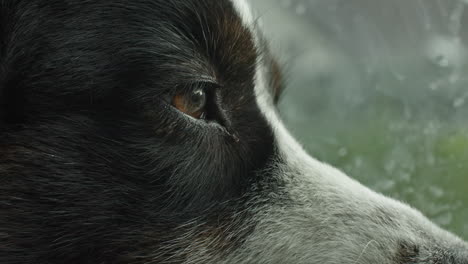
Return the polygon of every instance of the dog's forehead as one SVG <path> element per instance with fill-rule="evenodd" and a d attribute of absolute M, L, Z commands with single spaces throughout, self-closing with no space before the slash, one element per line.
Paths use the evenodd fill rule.
<path fill-rule="evenodd" d="M 251 32 L 255 46 L 256 46 L 257 50 L 262 50 L 263 46 L 259 35 L 256 27 L 255 26 L 255 21 L 253 13 L 250 4 L 245 0 L 230 0 L 238 14 L 244 26 Z M 264 71 L 265 71 L 265 66 L 261 64 L 265 61 L 261 58 L 266 54 L 262 53 L 258 53 L 255 81 L 255 89 L 258 94 L 259 90 L 264 90 L 266 87 Z M 264 92 L 260 91 L 263 95 Z"/>

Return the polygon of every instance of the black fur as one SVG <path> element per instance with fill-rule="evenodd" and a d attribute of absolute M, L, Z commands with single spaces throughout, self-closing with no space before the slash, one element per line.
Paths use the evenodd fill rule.
<path fill-rule="evenodd" d="M 230 2 L 223 0 L 2 0 L 0 6 L 0 263 L 16 264 L 89 263 L 161 263 L 166 259 L 176 262 L 183 260 L 183 255 L 171 256 L 186 245 L 176 238 L 189 229 L 197 229 L 193 236 L 220 236 L 224 242 L 216 245 L 213 250 L 229 248 L 242 239 L 242 231 L 231 237 L 225 223 L 241 226 L 243 217 L 232 217 L 242 209 L 252 187 L 269 175 L 259 172 L 274 155 L 272 132 L 261 115 L 255 100 L 253 87 L 255 66 L 258 54 L 251 33 L 243 27 Z M 212 84 L 211 95 L 220 106 L 218 120 L 221 125 L 189 119 L 169 105 L 166 100 L 178 90 L 196 83 Z"/>

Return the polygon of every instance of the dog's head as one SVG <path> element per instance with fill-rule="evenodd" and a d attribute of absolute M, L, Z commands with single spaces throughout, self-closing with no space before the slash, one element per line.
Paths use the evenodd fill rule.
<path fill-rule="evenodd" d="M 282 125 L 275 110 L 275 104 L 282 88 L 281 72 L 246 3 L 240 0 L 142 0 L 129 1 L 11 0 L 0 3 L 0 263 L 319 263 L 408 264 L 412 263 L 457 264 L 468 263 L 467 244 L 437 227 L 416 211 L 407 206 L 370 191 L 339 171 L 308 156 Z"/>

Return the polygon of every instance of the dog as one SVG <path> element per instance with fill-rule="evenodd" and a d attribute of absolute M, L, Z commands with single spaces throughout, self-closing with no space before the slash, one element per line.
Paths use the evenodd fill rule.
<path fill-rule="evenodd" d="M 91 263 L 95 264 L 216 263 L 405 264 L 419 263 L 444 264 L 468 264 L 468 244 L 433 224 L 415 209 L 371 191 L 338 170 L 309 156 L 284 127 L 278 116 L 275 105 L 284 86 L 280 67 L 247 3 L 242 0 L 2 0 L 0 7 L 0 264 L 20 264 Z"/>

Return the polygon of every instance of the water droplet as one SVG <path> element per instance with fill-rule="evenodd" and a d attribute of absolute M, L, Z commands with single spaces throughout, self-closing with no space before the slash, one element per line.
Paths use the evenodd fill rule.
<path fill-rule="evenodd" d="M 385 180 L 377 184 L 377 188 L 382 191 L 389 191 L 395 188 L 396 184 L 396 182 L 392 180 Z"/>
<path fill-rule="evenodd" d="M 455 99 L 453 103 L 453 107 L 457 108 L 461 107 L 465 104 L 466 100 L 465 98 L 461 97 L 456 99 Z"/>
<path fill-rule="evenodd" d="M 432 155 L 428 155 L 426 161 L 428 165 L 433 166 L 435 164 L 436 160 L 434 156 L 435 155 L 430 154 Z"/>
<path fill-rule="evenodd" d="M 449 81 L 452 85 L 453 84 L 457 83 L 460 79 L 460 76 L 457 74 L 452 74 L 451 76 L 450 74 Z"/>
<path fill-rule="evenodd" d="M 440 54 L 440 55 L 435 56 L 435 57 L 434 61 L 435 59 L 436 64 L 443 68 L 447 68 L 446 67 L 450 66 L 450 64 L 449 59 L 445 56 Z"/>
<path fill-rule="evenodd" d="M 429 188 L 429 192 L 434 198 L 439 199 L 443 197 L 444 195 L 444 190 L 436 186 L 432 186 L 430 187 Z"/>
<path fill-rule="evenodd" d="M 404 182 L 410 182 L 411 180 L 411 174 L 409 173 L 402 173 L 399 175 L 399 179 Z"/>
<path fill-rule="evenodd" d="M 307 9 L 307 7 L 303 4 L 299 4 L 297 5 L 295 10 L 298 15 L 304 15 L 306 13 Z"/>
<path fill-rule="evenodd" d="M 435 91 L 439 89 L 439 84 L 436 82 L 432 82 L 429 86 L 430 90 L 431 90 Z"/>
<path fill-rule="evenodd" d="M 339 149 L 338 153 L 339 155 L 339 156 L 343 157 L 347 155 L 348 154 L 348 150 L 347 149 L 343 147 L 344 148 Z"/>
<path fill-rule="evenodd" d="M 362 167 L 364 162 L 362 158 L 361 157 L 357 157 L 354 162 L 355 169 L 356 168 L 358 169 Z"/>
<path fill-rule="evenodd" d="M 463 63 L 465 59 L 466 49 L 464 45 L 460 39 L 451 37 L 443 36 L 434 36 L 428 43 L 427 52 L 429 59 L 438 66 L 443 68 L 459 66 Z"/>
<path fill-rule="evenodd" d="M 439 216 L 434 221 L 443 226 L 448 226 L 452 223 L 453 219 L 453 217 L 451 213 L 446 213 Z"/>
<path fill-rule="evenodd" d="M 395 160 L 391 160 L 389 161 L 385 164 L 384 168 L 387 173 L 392 174 L 396 167 L 396 162 Z"/>

